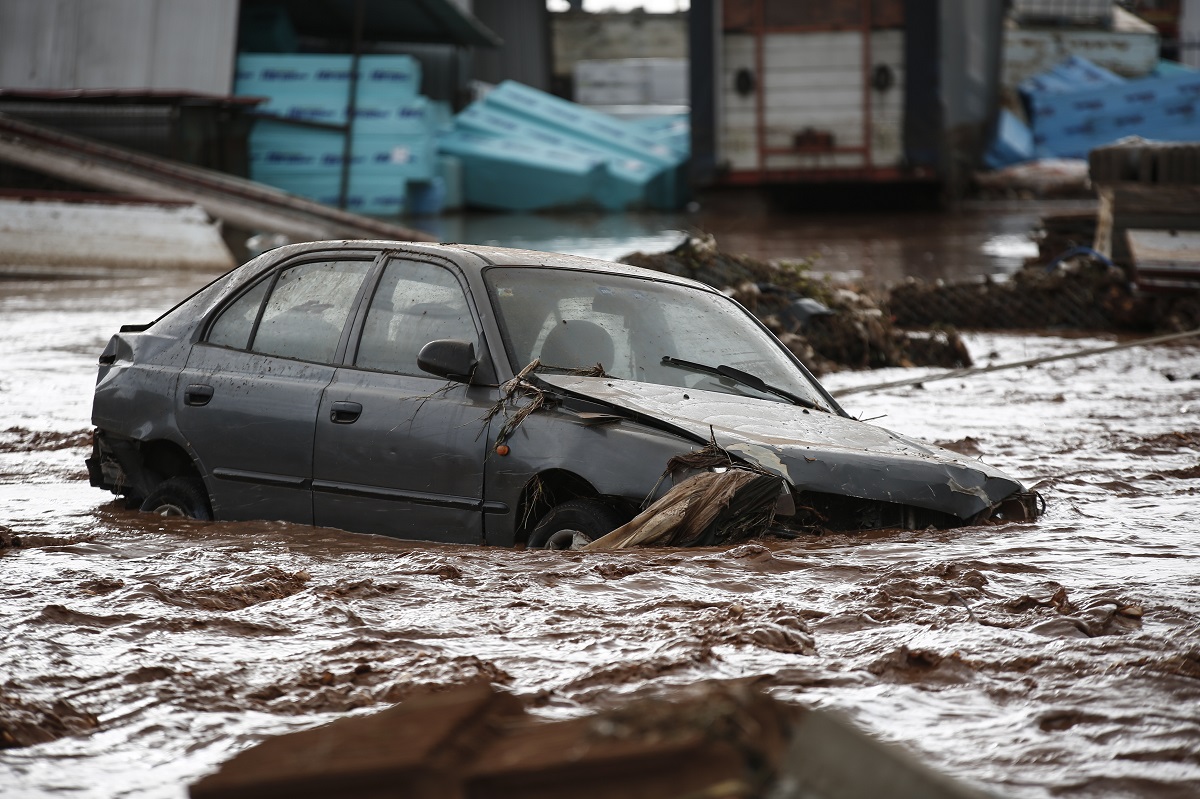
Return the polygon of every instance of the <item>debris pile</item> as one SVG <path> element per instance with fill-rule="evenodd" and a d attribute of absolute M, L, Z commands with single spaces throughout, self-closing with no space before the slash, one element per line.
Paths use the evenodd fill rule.
<path fill-rule="evenodd" d="M 777 701 L 746 682 L 710 682 L 636 697 L 620 706 L 572 719 L 550 722 L 531 717 L 519 699 L 481 683 L 419 695 L 378 714 L 342 718 L 328 725 L 270 739 L 239 754 L 189 788 L 191 799 L 341 797 L 583 797 L 590 799 L 637 797 L 810 797 L 816 799 L 857 796 L 932 797 L 939 799 L 972 799 L 981 795 L 934 773 L 822 711 L 804 711 Z"/>
<path fill-rule="evenodd" d="M 587 545 L 586 549 L 623 549 L 639 546 L 711 546 L 728 544 L 763 534 L 770 527 L 783 482 L 780 477 L 746 469 L 731 469 L 723 472 L 702 472 L 682 481 L 628 523 Z"/>
<path fill-rule="evenodd" d="M 721 252 L 711 234 L 687 239 L 670 252 L 651 254 L 637 252 L 622 257 L 621 262 L 696 280 L 722 290 L 738 300 L 762 322 L 816 375 L 848 368 L 858 369 L 903 366 L 967 367 L 972 363 L 965 345 L 953 330 L 945 326 L 921 335 L 896 328 L 886 307 L 863 291 L 832 285 L 828 280 L 814 276 L 808 263 L 767 261 Z"/>
<path fill-rule="evenodd" d="M 1071 329 L 1096 331 L 1179 332 L 1200 327 L 1200 294 L 1156 295 L 1136 293 L 1125 272 L 1085 254 L 1049 267 L 1032 263 L 1012 275 L 1011 280 L 952 283 L 912 280 L 892 288 L 886 301 L 896 324 L 906 326 L 950 325 L 977 329 Z"/>

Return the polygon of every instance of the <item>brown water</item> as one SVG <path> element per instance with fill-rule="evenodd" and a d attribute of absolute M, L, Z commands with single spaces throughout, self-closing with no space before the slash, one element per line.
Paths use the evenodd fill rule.
<path fill-rule="evenodd" d="M 847 410 L 892 429 L 960 447 L 1026 480 L 1045 494 L 1050 510 L 1039 524 L 824 538 L 726 549 L 585 554 L 424 545 L 278 523 L 200 524 L 124 512 L 86 482 L 82 464 L 96 354 L 119 323 L 149 320 L 208 276 L 91 272 L 73 279 L 50 280 L 43 274 L 0 280 L 0 520 L 23 538 L 23 547 L 0 552 L 0 716 L 57 714 L 38 745 L 0 750 L 0 796 L 182 797 L 187 783 L 262 737 L 384 707 L 422 684 L 452 684 L 483 676 L 531 700 L 549 717 L 576 714 L 636 690 L 712 677 L 752 677 L 789 702 L 834 709 L 942 770 L 1003 796 L 1186 797 L 1200 795 L 1200 423 L 1200 347 L 1158 347 L 846 399 Z M 988 334 L 968 337 L 977 361 L 1008 361 L 1103 343 L 1094 339 Z M 902 376 L 896 371 L 831 376 L 833 388 Z"/>

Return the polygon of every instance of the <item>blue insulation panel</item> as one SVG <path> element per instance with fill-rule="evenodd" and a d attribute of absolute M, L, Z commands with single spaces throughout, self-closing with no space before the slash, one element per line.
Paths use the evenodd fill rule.
<path fill-rule="evenodd" d="M 524 210 L 571 205 L 588 205 L 613 210 L 641 207 L 676 209 L 686 201 L 687 183 L 684 173 L 689 135 L 686 119 L 646 126 L 625 121 L 508 80 L 454 118 L 453 132 L 441 134 L 441 152 L 462 158 L 466 202 L 499 209 Z M 506 190 L 496 190 L 494 176 L 500 171 L 509 176 Z M 540 180 L 548 180 L 553 184 L 547 196 Z"/>
<path fill-rule="evenodd" d="M 615 149 L 626 154 L 656 162 L 665 167 L 677 167 L 682 160 L 672 149 L 643 135 L 636 126 L 608 115 L 513 81 L 504 81 L 483 99 L 486 104 L 500 107 L 582 140 Z"/>
<path fill-rule="evenodd" d="M 393 215 L 404 211 L 408 182 L 432 182 L 438 173 L 435 133 L 438 111 L 419 91 L 421 76 L 419 63 L 410 56 L 365 56 L 360 59 L 348 176 L 347 209 L 363 213 Z M 348 121 L 352 58 L 348 55 L 242 54 L 237 63 L 236 94 L 268 97 L 258 110 L 292 120 L 344 126 Z M 250 178 L 328 204 L 338 204 L 344 156 L 344 132 L 260 119 L 250 136 Z"/>
<path fill-rule="evenodd" d="M 1162 77 L 1152 76 L 1120 84 L 1076 91 L 1066 94 L 1042 93 L 1031 96 L 1030 103 L 1035 150 L 1038 157 L 1065 157 L 1084 158 L 1091 149 L 1131 135 L 1160 140 L 1200 141 L 1200 72 L 1177 71 Z"/>
<path fill-rule="evenodd" d="M 532 211 L 585 205 L 595 194 L 604 176 L 604 162 L 599 159 L 518 139 L 493 136 L 465 130 L 456 130 L 439 137 L 441 153 L 456 157 L 462 164 L 464 200 L 471 205 L 501 210 Z"/>
<path fill-rule="evenodd" d="M 306 94 L 316 92 L 326 92 L 345 101 L 349 95 L 352 59 L 351 55 L 335 54 L 247 54 L 238 55 L 235 73 L 235 94 L 275 97 L 285 94 Z M 421 71 L 419 62 L 408 55 L 371 55 L 360 57 L 360 63 L 357 98 L 361 101 L 377 98 L 394 99 L 409 99 L 417 97 L 420 91 Z"/>

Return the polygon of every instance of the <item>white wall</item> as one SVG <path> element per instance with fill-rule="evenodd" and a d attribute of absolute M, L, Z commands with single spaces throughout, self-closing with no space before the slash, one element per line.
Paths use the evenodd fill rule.
<path fill-rule="evenodd" d="M 181 90 L 227 95 L 232 87 L 239 0 L 7 0 L 0 0 L 0 88 L 47 89 L 83 88 Z"/>

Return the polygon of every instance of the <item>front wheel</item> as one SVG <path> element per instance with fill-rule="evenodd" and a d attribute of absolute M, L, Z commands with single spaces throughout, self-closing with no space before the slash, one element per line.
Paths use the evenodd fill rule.
<path fill-rule="evenodd" d="M 540 521 L 530 534 L 527 546 L 531 548 L 565 549 L 570 548 L 574 532 L 583 533 L 590 541 L 599 538 L 625 523 L 628 519 L 614 508 L 596 499 L 573 499 L 555 506 Z"/>
<path fill-rule="evenodd" d="M 141 511 L 167 517 L 183 517 L 206 521 L 212 521 L 212 513 L 209 503 L 207 493 L 201 480 L 187 477 L 174 477 L 165 481 L 149 494 L 140 507 Z"/>

